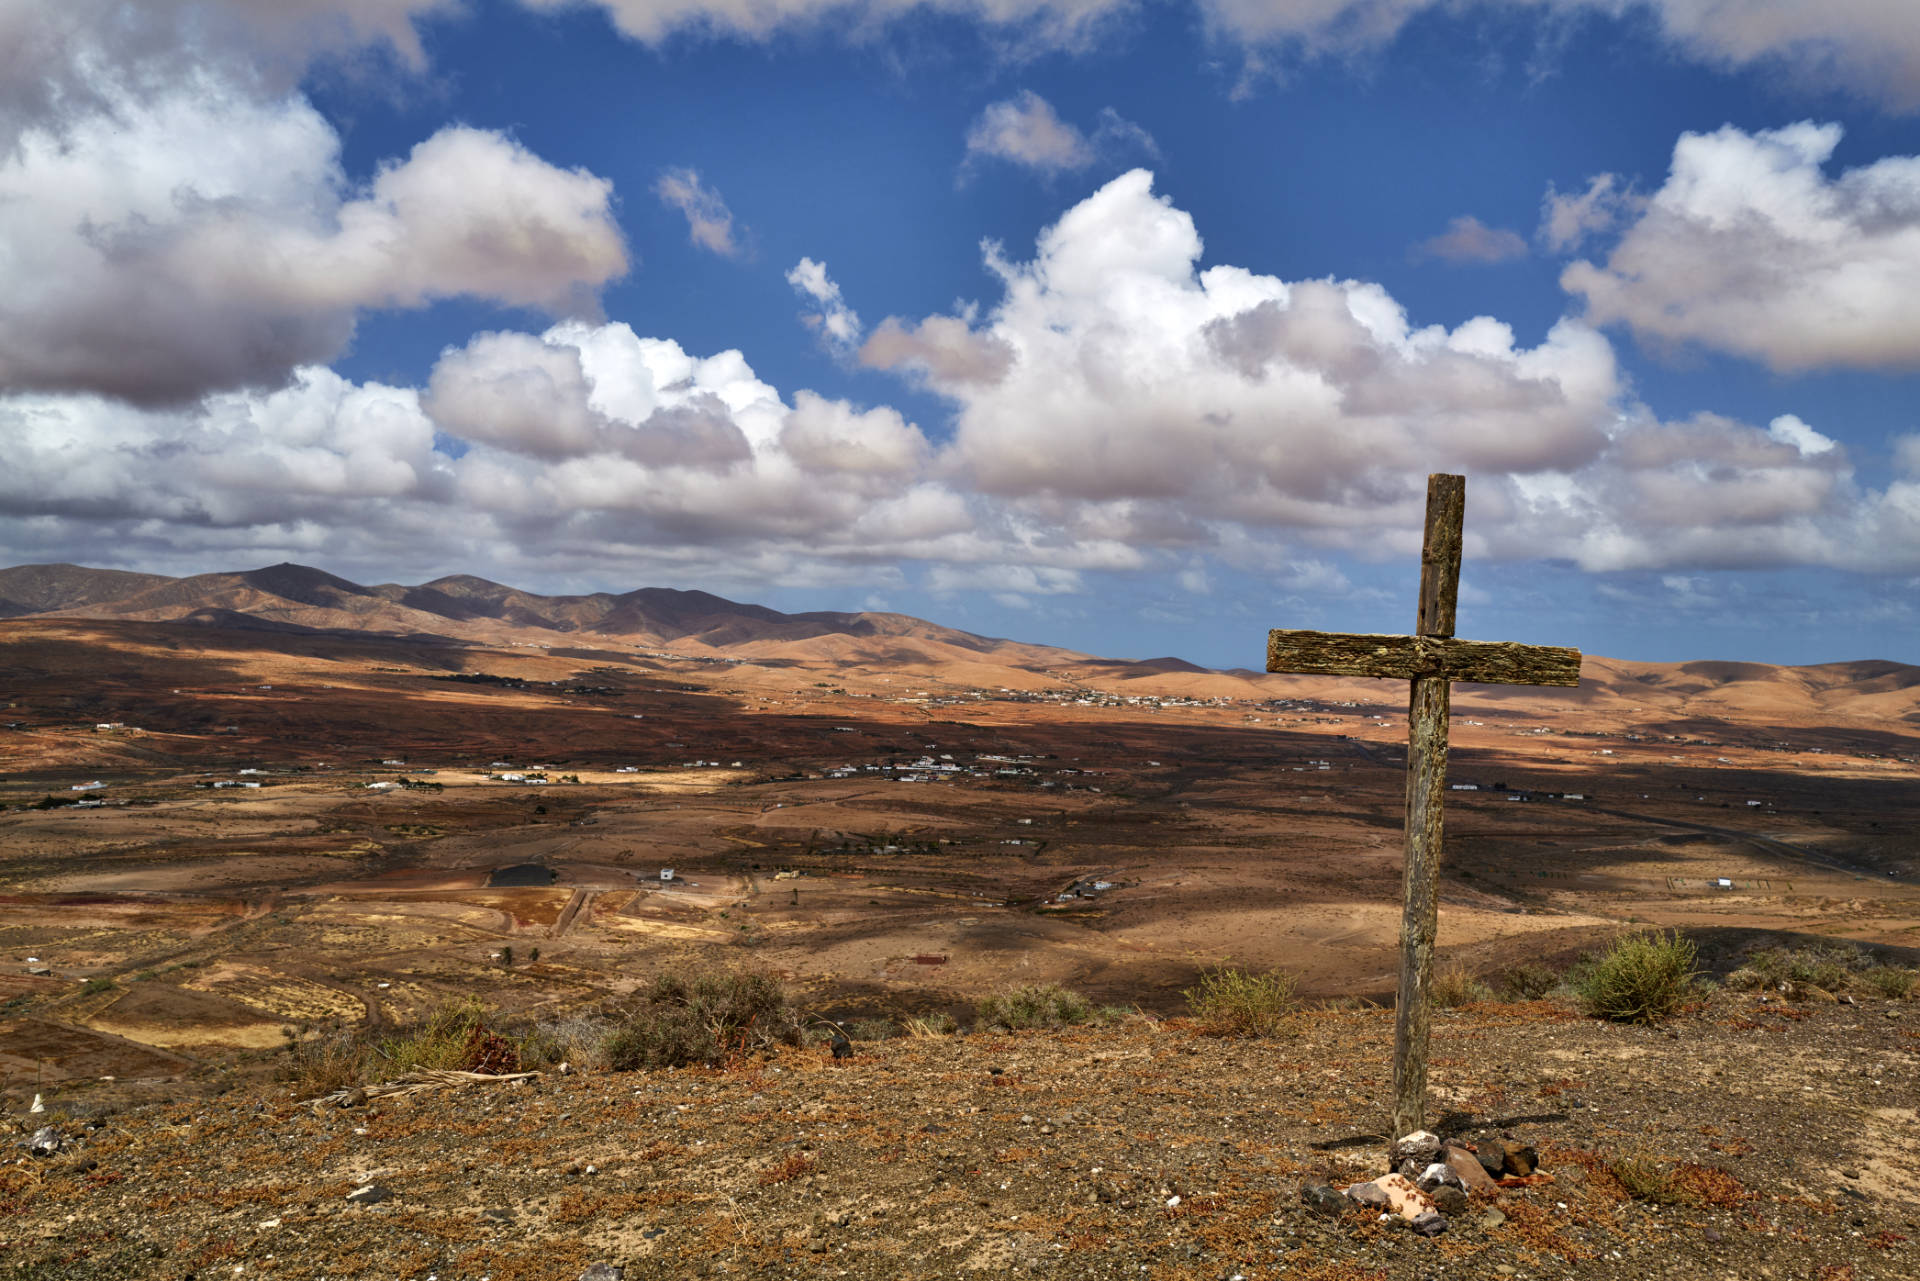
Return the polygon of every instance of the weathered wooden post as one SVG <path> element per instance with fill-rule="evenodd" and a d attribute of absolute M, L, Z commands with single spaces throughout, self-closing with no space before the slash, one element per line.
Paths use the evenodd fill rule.
<path fill-rule="evenodd" d="M 1429 477 L 1416 634 L 1399 636 L 1272 630 L 1269 636 L 1267 671 L 1406 679 L 1411 682 L 1406 796 L 1404 898 L 1393 1078 L 1393 1138 L 1423 1128 L 1431 1006 L 1430 988 L 1437 923 L 1438 876 L 1442 853 L 1451 682 L 1577 686 L 1581 657 L 1576 649 L 1454 639 L 1465 498 L 1465 477 L 1438 473 Z"/>

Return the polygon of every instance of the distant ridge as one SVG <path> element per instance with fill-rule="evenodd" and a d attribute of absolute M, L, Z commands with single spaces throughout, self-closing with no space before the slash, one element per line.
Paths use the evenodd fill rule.
<path fill-rule="evenodd" d="M 957 687 L 1040 689 L 1072 684 L 1146 698 L 1288 698 L 1404 705 L 1405 691 L 1393 683 L 1340 678 L 1274 676 L 1255 670 L 1214 671 L 1173 656 L 1140 661 L 1101 658 L 1058 648 L 982 636 L 897 613 L 816 611 L 791 614 L 698 591 L 645 587 L 621 593 L 543 596 L 461 573 L 418 584 L 362 585 L 312 567 L 283 563 L 252 570 L 171 577 L 60 564 L 0 568 L 0 620 L 85 620 L 183 624 L 236 633 L 323 633 L 490 645 L 524 644 L 583 650 L 623 647 L 830 673 L 854 669 Z M 1579 688 L 1546 692 L 1518 687 L 1462 685 L 1456 697 L 1490 714 L 1559 719 L 1602 715 L 1665 733 L 1687 734 L 1714 720 L 1783 727 L 1840 723 L 1904 734 L 1920 726 L 1920 667 L 1877 659 L 1788 667 L 1727 660 L 1645 663 L 1588 655 Z M 1256 653 L 1264 637 L 1256 632 L 1247 641 Z"/>
<path fill-rule="evenodd" d="M 59 564 L 0 568 L 0 617 L 182 622 L 256 630 L 348 631 L 393 636 L 436 636 L 487 643 L 533 639 L 549 644 L 597 637 L 658 646 L 694 646 L 751 658 L 825 660 L 890 656 L 912 662 L 968 661 L 987 655 L 998 665 L 1054 665 L 1083 657 L 1063 650 L 985 637 L 895 613 L 818 611 L 791 614 L 698 591 L 646 587 L 623 593 L 543 596 L 470 575 L 448 575 L 420 585 L 388 584 L 365 586 L 312 567 L 285 562 L 252 570 L 171 577 Z"/>

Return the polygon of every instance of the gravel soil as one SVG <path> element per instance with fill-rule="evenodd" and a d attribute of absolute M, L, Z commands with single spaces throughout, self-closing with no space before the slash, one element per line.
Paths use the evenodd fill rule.
<path fill-rule="evenodd" d="M 1535 1145 L 1547 1178 L 1474 1203 L 1431 1240 L 1357 1210 L 1329 1217 L 1301 1201 L 1305 1182 L 1349 1183 L 1384 1172 L 1383 1116 L 1393 1017 L 1383 1010 L 1306 1013 L 1287 1037 L 1233 1042 L 1142 1017 L 1102 1029 L 867 1042 L 841 1063 L 816 1046 L 722 1070 L 568 1074 L 387 1097 L 357 1108 L 299 1106 L 284 1085 L 240 1085 L 216 1095 L 116 1106 L 82 1092 L 38 1115 L 6 1117 L 10 1144 L 49 1122 L 79 1142 L 49 1158 L 10 1146 L 0 1157 L 0 1278 L 402 1278 L 575 1281 L 595 1263 L 621 1268 L 628 1280 L 706 1276 L 885 1279 L 1026 1275 L 1138 1279 L 1362 1281 L 1372 1278 L 1696 1277 L 1890 1281 L 1920 1274 L 1920 1006 L 1904 1002 L 1806 1005 L 1722 993 L 1664 1029 L 1601 1025 L 1551 1003 L 1476 1006 L 1435 1020 L 1432 1128 L 1474 1144 L 1507 1136 Z M 371 1182 L 386 1194 L 371 1205 L 349 1202 L 348 1192 Z"/>

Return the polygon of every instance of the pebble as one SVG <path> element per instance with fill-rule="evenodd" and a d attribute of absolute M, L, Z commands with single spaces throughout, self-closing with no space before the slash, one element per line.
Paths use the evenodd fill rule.
<path fill-rule="evenodd" d="M 31 1156 L 43 1158 L 55 1155 L 70 1145 L 70 1141 L 54 1127 L 47 1126 L 37 1129 L 27 1142 L 27 1150 Z"/>
<path fill-rule="evenodd" d="M 578 1281 L 623 1281 L 625 1275 L 623 1267 L 602 1262 L 595 1262 L 580 1274 Z"/>
<path fill-rule="evenodd" d="M 1316 1213 L 1329 1217 L 1340 1217 L 1350 1204 L 1337 1189 L 1327 1184 L 1310 1182 L 1303 1185 L 1300 1192 L 1301 1201 Z"/>
<path fill-rule="evenodd" d="M 368 1184 L 352 1189 L 345 1198 L 350 1204 L 361 1205 L 375 1204 L 389 1199 L 392 1195 L 390 1190 L 380 1184 Z"/>

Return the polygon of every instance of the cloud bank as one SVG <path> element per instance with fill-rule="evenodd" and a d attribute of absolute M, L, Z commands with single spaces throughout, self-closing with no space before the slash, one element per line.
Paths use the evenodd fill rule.
<path fill-rule="evenodd" d="M 1026 261 L 989 247 L 1002 295 L 990 309 L 883 322 L 858 351 L 865 363 L 898 369 L 952 406 L 951 430 L 935 440 L 894 409 L 772 387 L 734 350 L 702 357 L 621 324 L 568 320 L 539 333 L 488 331 L 444 353 L 421 388 L 356 383 L 307 365 L 276 391 L 220 391 L 189 405 L 141 408 L 97 393 L 17 392 L 0 398 L 0 433 L 12 446 L 0 484 L 0 538 L 74 559 L 282 558 L 323 546 L 336 563 L 484 566 L 506 573 L 903 585 L 913 565 L 929 591 L 987 591 L 1007 601 L 1082 591 L 1091 573 L 1162 569 L 1203 591 L 1210 562 L 1337 589 L 1327 552 L 1402 557 L 1417 548 L 1426 472 L 1461 469 L 1475 478 L 1471 555 L 1522 560 L 1559 556 L 1592 570 L 1820 565 L 1873 572 L 1920 572 L 1920 452 L 1896 445 L 1905 472 L 1881 491 L 1861 487 L 1845 448 L 1792 414 L 1759 427 L 1712 415 L 1660 422 L 1623 387 L 1608 341 L 1582 321 L 1565 319 L 1531 347 L 1493 318 L 1418 327 L 1379 284 L 1350 280 L 1286 281 L 1229 264 L 1203 267 L 1195 223 L 1137 169 L 1098 189 L 1045 230 Z M 802 260 L 794 283 L 808 297 L 845 307 L 823 265 Z"/>
<path fill-rule="evenodd" d="M 1200 20 L 1223 42 L 1248 52 L 1256 65 L 1279 56 L 1343 56 L 1375 50 L 1395 40 L 1413 19 L 1431 13 L 1532 11 L 1543 22 L 1596 18 L 1642 19 L 1671 48 L 1706 65 L 1730 69 L 1775 67 L 1813 87 L 1854 93 L 1900 111 L 1920 110 L 1920 28 L 1909 0 L 1832 0 L 1816 5 L 1786 0 L 1310 0 L 1196 0 Z M 1127 0 L 701 0 L 520 0 L 532 9 L 551 10 L 590 4 L 603 10 L 623 35 L 654 46 L 678 36 L 710 36 L 765 41 L 784 31 L 831 26 L 867 35 L 912 14 L 942 14 L 970 20 L 1008 47 L 1024 53 L 1084 49 L 1135 7 Z"/>

